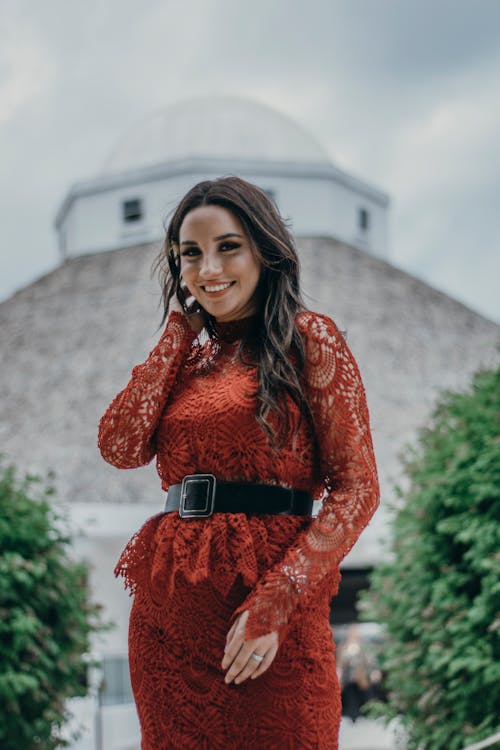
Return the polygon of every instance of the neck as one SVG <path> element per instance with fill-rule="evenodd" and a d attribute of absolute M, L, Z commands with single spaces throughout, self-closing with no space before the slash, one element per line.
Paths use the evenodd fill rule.
<path fill-rule="evenodd" d="M 214 330 L 216 337 L 224 341 L 231 342 L 243 339 L 248 339 L 253 338 L 257 335 L 260 328 L 260 317 L 256 312 L 245 317 L 228 321 L 214 321 Z"/>

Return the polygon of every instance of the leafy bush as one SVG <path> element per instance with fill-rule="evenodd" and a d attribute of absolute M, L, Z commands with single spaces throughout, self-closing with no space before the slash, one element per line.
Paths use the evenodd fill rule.
<path fill-rule="evenodd" d="M 370 590 L 362 601 L 363 617 L 376 619 L 384 625 L 388 639 L 381 657 L 388 693 L 388 703 L 373 705 L 372 713 L 389 719 L 399 716 L 408 731 L 410 749 L 420 747 L 430 750 L 458 750 L 497 731 L 500 697 L 500 370 L 477 373 L 468 393 L 447 393 L 435 410 L 429 427 L 420 433 L 417 447 L 407 455 L 404 466 L 409 488 L 399 492 L 400 501 L 392 526 L 392 558 L 373 572 Z"/>
<path fill-rule="evenodd" d="M 88 603 L 85 566 L 72 560 L 68 553 L 69 540 L 61 530 L 61 521 L 51 508 L 48 499 L 54 491 L 35 476 L 18 481 L 13 467 L 0 462 L 0 745 L 3 750 L 49 750 L 67 745 L 60 735 L 60 729 L 67 718 L 66 699 L 86 694 L 86 667 L 84 655 L 89 649 L 89 636 L 98 628 L 97 609 Z"/>

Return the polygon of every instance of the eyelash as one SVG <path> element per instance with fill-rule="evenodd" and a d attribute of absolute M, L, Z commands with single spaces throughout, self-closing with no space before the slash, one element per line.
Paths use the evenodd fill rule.
<path fill-rule="evenodd" d="M 201 254 L 197 247 L 190 247 L 181 252 L 181 256 L 190 258 L 197 257 Z M 230 242 L 223 242 L 219 247 L 219 251 L 226 252 L 237 249 L 241 246 L 239 244 Z M 223 250 L 223 248 L 227 248 L 227 250 Z"/>

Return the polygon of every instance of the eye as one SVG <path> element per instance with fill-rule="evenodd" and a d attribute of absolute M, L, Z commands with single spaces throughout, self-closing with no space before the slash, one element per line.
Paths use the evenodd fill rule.
<path fill-rule="evenodd" d="M 219 250 L 223 252 L 227 252 L 236 249 L 240 247 L 240 244 L 232 242 L 224 242 L 219 246 Z"/>
<path fill-rule="evenodd" d="M 181 255 L 183 257 L 195 257 L 199 255 L 200 254 L 200 250 L 196 247 L 192 246 L 193 247 L 188 247 L 182 250 Z"/>

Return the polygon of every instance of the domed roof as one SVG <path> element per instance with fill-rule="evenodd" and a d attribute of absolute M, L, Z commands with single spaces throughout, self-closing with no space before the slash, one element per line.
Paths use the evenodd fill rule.
<path fill-rule="evenodd" d="M 163 163 L 168 161 L 195 157 L 229 159 L 251 159 L 271 161 L 300 162 L 329 164 L 330 160 L 326 152 L 313 135 L 292 119 L 264 104 L 237 96 L 211 96 L 177 102 L 149 117 L 135 127 L 117 144 L 104 166 L 104 173 L 114 173 Z"/>

